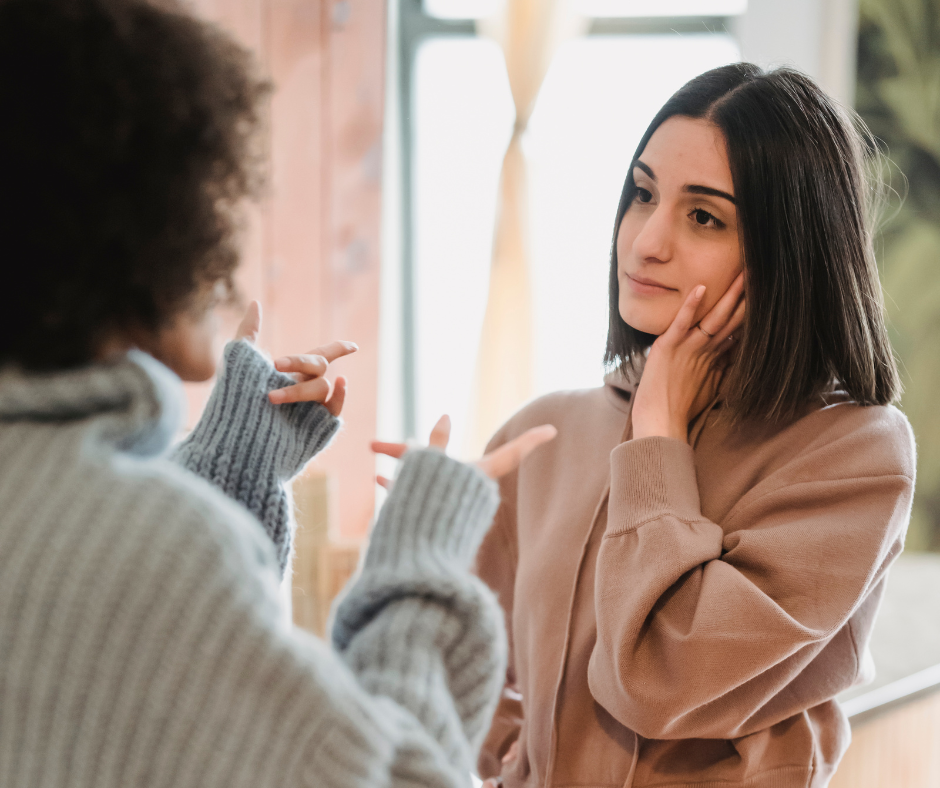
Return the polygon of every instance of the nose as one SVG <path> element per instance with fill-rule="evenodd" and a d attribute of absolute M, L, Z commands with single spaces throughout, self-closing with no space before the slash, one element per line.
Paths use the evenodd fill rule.
<path fill-rule="evenodd" d="M 633 250 L 636 259 L 653 263 L 657 262 L 664 263 L 671 259 L 673 252 L 674 228 L 669 212 L 663 205 L 659 205 L 647 217 L 634 241 Z"/>

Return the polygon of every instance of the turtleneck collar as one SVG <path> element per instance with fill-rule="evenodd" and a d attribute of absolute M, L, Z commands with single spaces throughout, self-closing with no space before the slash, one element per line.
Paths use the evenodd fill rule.
<path fill-rule="evenodd" d="M 168 448 L 185 415 L 185 402 L 181 381 L 171 370 L 144 352 L 133 350 L 114 362 L 93 364 L 75 369 L 40 373 L 23 371 L 10 366 L 0 371 L 0 421 L 66 422 L 93 419 L 102 421 L 102 437 L 122 451 L 144 456 L 156 455 Z"/>

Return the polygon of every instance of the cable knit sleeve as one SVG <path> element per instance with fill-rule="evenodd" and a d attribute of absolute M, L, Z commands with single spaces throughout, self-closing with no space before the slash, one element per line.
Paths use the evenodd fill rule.
<path fill-rule="evenodd" d="M 342 424 L 320 403 L 272 404 L 267 398 L 268 391 L 294 384 L 292 378 L 275 370 L 272 363 L 246 339 L 226 345 L 221 371 L 202 417 L 190 435 L 173 450 L 172 459 L 178 464 L 212 483 L 255 515 L 274 542 L 282 573 L 286 567 L 291 545 L 289 502 L 284 483 L 299 472 L 309 460 L 326 446 Z"/>
<path fill-rule="evenodd" d="M 438 740 L 449 762 L 469 774 L 488 726 L 505 675 L 506 647 L 501 611 L 491 591 L 468 571 L 498 504 L 497 486 L 477 469 L 430 449 L 407 454 L 391 493 L 375 525 L 360 573 L 334 611 L 333 644 L 368 692 L 389 697 L 410 712 Z"/>

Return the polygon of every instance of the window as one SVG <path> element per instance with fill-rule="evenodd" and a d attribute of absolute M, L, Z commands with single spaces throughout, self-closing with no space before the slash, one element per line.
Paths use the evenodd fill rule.
<path fill-rule="evenodd" d="M 535 396 L 555 390 L 601 385 L 607 320 L 607 274 L 614 217 L 624 176 L 638 140 L 657 109 L 684 82 L 707 69 L 741 59 L 738 44 L 728 30 L 731 15 L 744 11 L 743 0 L 718 0 L 695 3 L 696 17 L 686 17 L 693 5 L 685 0 L 659 0 L 656 19 L 636 17 L 647 4 L 628 0 L 581 0 L 577 9 L 593 17 L 588 35 L 562 45 L 552 61 L 523 141 L 529 168 L 529 251 L 533 305 Z M 473 18 L 496 10 L 492 0 L 403 0 L 400 7 L 403 165 L 405 232 L 403 271 L 403 422 L 405 435 L 425 436 L 441 412 L 452 414 L 454 453 L 461 455 L 470 411 L 479 336 L 485 310 L 500 168 L 515 118 L 501 50 L 493 41 L 476 35 Z"/>

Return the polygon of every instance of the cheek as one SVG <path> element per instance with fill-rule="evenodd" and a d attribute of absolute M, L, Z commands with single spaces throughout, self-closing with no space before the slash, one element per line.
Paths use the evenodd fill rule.
<path fill-rule="evenodd" d="M 159 340 L 157 357 L 185 381 L 190 382 L 199 382 L 207 380 L 215 374 L 217 357 L 216 338 L 218 331 L 218 320 L 213 311 L 198 318 L 182 318 L 174 326 L 163 333 Z"/>
<path fill-rule="evenodd" d="M 706 284 L 706 296 L 701 305 L 699 311 L 700 316 L 706 314 L 722 297 L 734 281 L 743 268 L 743 262 L 741 258 L 740 248 L 737 243 L 727 245 L 699 258 L 703 265 L 697 266 L 698 281 L 689 285 L 689 291 L 697 284 Z"/>
<path fill-rule="evenodd" d="M 637 235 L 638 229 L 631 226 L 629 211 L 624 217 L 619 227 L 616 242 L 616 247 L 618 262 L 618 267 L 623 271 L 623 266 L 631 252 L 633 243 Z"/>

